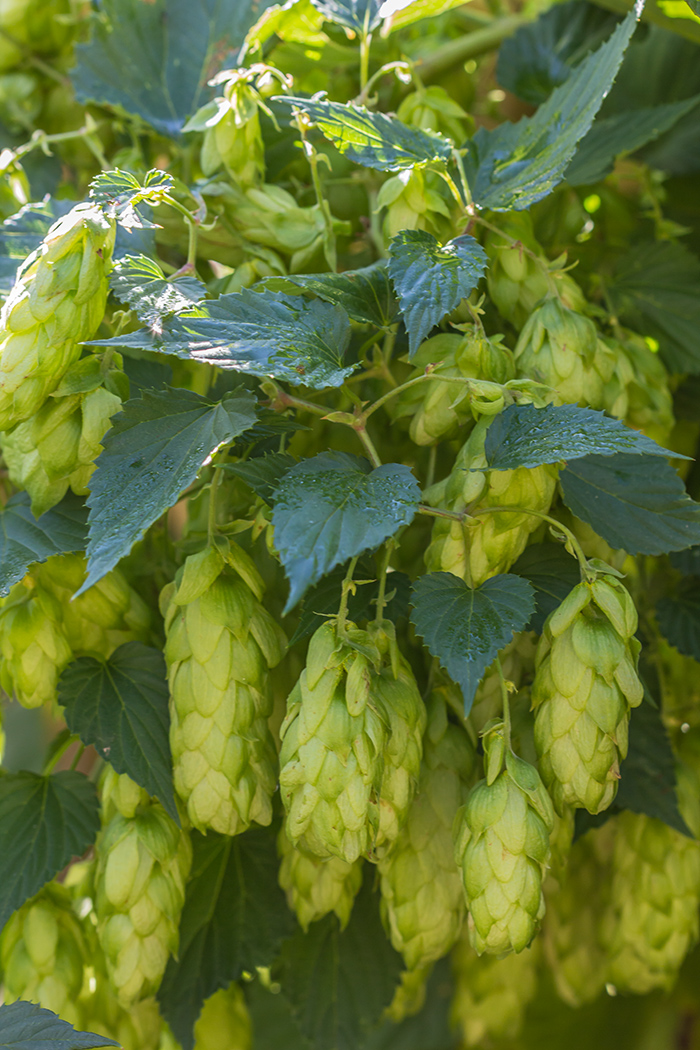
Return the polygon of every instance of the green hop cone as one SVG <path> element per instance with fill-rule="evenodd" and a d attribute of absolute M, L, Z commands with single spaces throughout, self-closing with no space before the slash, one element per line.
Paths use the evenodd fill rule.
<path fill-rule="evenodd" d="M 281 730 L 280 789 L 287 813 L 286 830 L 292 844 L 319 857 L 338 857 L 350 863 L 379 849 L 383 854 L 396 839 L 411 804 L 419 772 L 425 711 L 412 671 L 396 646 L 391 625 L 384 621 L 363 632 L 350 623 L 342 630 L 333 622 L 323 623 L 310 640 L 306 666 L 288 699 L 287 714 Z"/>
<path fill-rule="evenodd" d="M 674 425 L 673 400 L 669 385 L 669 376 L 658 355 L 651 350 L 644 339 L 635 333 L 622 330 L 620 339 L 604 339 L 605 344 L 616 354 L 617 362 L 615 372 L 606 385 L 604 391 L 603 407 L 609 414 L 625 420 L 630 427 L 640 430 L 662 445 L 667 445 Z"/>
<path fill-rule="evenodd" d="M 28 575 L 24 580 L 16 584 L 0 603 L 0 684 L 5 692 L 25 707 L 33 708 L 55 699 L 58 677 L 71 660 L 72 652 L 65 632 L 61 605 L 49 592 Z"/>
<path fill-rule="evenodd" d="M 489 339 L 475 328 L 463 335 L 444 333 L 433 337 L 422 344 L 412 361 L 415 367 L 408 380 L 416 379 L 428 370 L 435 370 L 437 375 L 453 379 L 473 379 L 493 384 L 493 397 L 497 400 L 499 395 L 503 406 L 503 395 L 497 385 L 514 378 L 515 372 L 511 352 L 500 344 L 500 337 Z M 458 428 L 472 421 L 474 413 L 473 401 L 478 394 L 469 383 L 444 382 L 436 378 L 410 388 L 386 404 L 392 420 L 410 418 L 410 438 L 417 445 L 431 445 L 455 434 Z"/>
<path fill-rule="evenodd" d="M 445 188 L 438 174 L 417 167 L 399 172 L 383 183 L 378 194 L 376 204 L 377 210 L 387 209 L 382 225 L 386 244 L 403 229 L 420 229 L 432 233 L 442 242 L 454 235 L 452 215 L 455 205 Z"/>
<path fill-rule="evenodd" d="M 457 811 L 465 800 L 476 761 L 473 743 L 461 727 L 449 721 L 446 703 L 441 690 L 434 690 L 428 702 L 428 722 L 424 737 L 423 760 L 418 790 L 409 811 L 406 823 L 393 848 L 379 863 L 382 918 L 394 948 L 402 954 L 408 971 L 423 968 L 446 954 L 459 936 L 464 917 L 464 898 L 460 874 L 455 862 L 452 829 Z"/>
<path fill-rule="evenodd" d="M 103 823 L 107 823 L 116 813 L 131 819 L 142 808 L 148 806 L 150 800 L 147 792 L 126 774 L 118 774 L 107 762 L 101 784 L 101 806 Z"/>
<path fill-rule="evenodd" d="M 194 1050 L 250 1050 L 252 1043 L 252 1032 L 251 1021 L 242 990 L 238 984 L 234 983 L 227 988 L 220 989 L 206 1000 L 194 1028 L 195 1045 Z"/>
<path fill-rule="evenodd" d="M 400 982 L 396 988 L 392 1001 L 384 1013 L 384 1017 L 396 1024 L 409 1017 L 415 1016 L 423 1008 L 426 999 L 427 983 L 433 969 L 432 964 L 413 970 L 406 970 L 402 972 Z"/>
<path fill-rule="evenodd" d="M 430 489 L 428 499 L 433 505 L 460 513 L 470 506 L 476 511 L 502 506 L 523 508 L 521 512 L 506 511 L 477 515 L 469 523 L 447 518 L 438 518 L 433 526 L 431 542 L 425 553 L 425 563 L 428 571 L 448 571 L 466 580 L 472 586 L 477 587 L 490 577 L 507 571 L 524 549 L 532 532 L 540 526 L 542 520 L 527 511 L 547 512 L 554 497 L 557 473 L 555 466 L 545 465 L 530 469 L 522 467 L 511 470 L 485 472 L 484 442 L 490 419 L 484 416 L 477 424 L 459 453 L 451 473 L 446 480 Z"/>
<path fill-rule="evenodd" d="M 452 1023 L 459 1031 L 464 1045 L 468 1047 L 490 1045 L 485 1040 L 517 1037 L 522 1027 L 526 1008 L 535 995 L 537 987 L 540 950 L 538 942 L 519 954 L 510 954 L 502 958 L 487 955 L 479 957 L 472 948 L 467 937 L 463 935 L 452 952 L 451 958 L 455 987 L 450 1014 Z"/>
<path fill-rule="evenodd" d="M 503 734 L 503 723 L 495 723 L 484 735 L 486 777 L 473 788 L 455 824 L 455 856 L 461 871 L 469 915 L 468 925 L 471 944 L 479 954 L 499 954 L 510 951 L 520 952 L 531 943 L 544 913 L 542 882 L 550 851 L 549 835 L 553 825 L 552 803 L 535 768 L 514 754 L 507 746 Z"/>
<path fill-rule="evenodd" d="M 222 70 L 212 83 L 224 85 L 223 94 L 204 107 L 189 123 L 185 130 L 205 130 L 200 156 L 202 171 L 207 177 L 213 174 L 223 165 L 242 189 L 259 184 L 263 180 L 265 169 L 264 148 L 259 119 L 258 94 L 250 82 L 250 70 Z"/>
<path fill-rule="evenodd" d="M 108 290 L 108 277 L 115 234 L 115 222 L 107 220 L 99 208 L 86 204 L 79 204 L 52 226 L 41 245 L 23 265 L 2 311 L 0 349 L 0 429 L 5 431 L 34 415 L 51 392 L 55 390 L 68 370 L 80 357 L 81 343 L 96 332 L 103 317 Z"/>
<path fill-rule="evenodd" d="M 441 86 L 432 85 L 426 88 L 422 87 L 405 97 L 397 112 L 397 117 L 405 123 L 446 136 L 458 145 L 466 140 L 468 115 L 447 93 Z"/>
<path fill-rule="evenodd" d="M 70 893 L 58 883 L 50 882 L 42 891 L 13 914 L 3 929 L 0 938 L 0 962 L 3 974 L 4 1002 L 9 1003 L 19 999 L 30 1000 L 56 1013 L 63 1019 L 80 1028 L 84 1021 L 79 997 L 83 986 L 84 967 L 89 961 L 88 945 L 82 925 L 73 908 Z"/>
<path fill-rule="evenodd" d="M 128 382 L 123 374 L 109 376 L 103 386 L 99 358 L 88 356 L 71 367 L 53 396 L 49 397 L 33 418 L 20 424 L 0 438 L 4 460 L 12 483 L 29 491 L 34 515 L 38 517 L 59 502 L 70 487 L 76 494 L 86 495 L 90 478 L 95 468 L 95 460 L 102 450 L 102 439 L 111 426 L 111 417 L 120 411 L 122 398 L 115 390 L 120 389 L 121 395 L 128 396 Z M 90 383 L 89 390 L 64 394 L 62 390 Z"/>
<path fill-rule="evenodd" d="M 362 882 L 362 863 L 361 858 L 351 864 L 338 857 L 320 858 L 292 845 L 283 827 L 279 833 L 277 841 L 280 858 L 279 883 L 286 895 L 290 909 L 294 911 L 302 928 L 307 931 L 309 924 L 335 912 L 343 929 L 348 923 L 354 902 Z"/>
<path fill-rule="evenodd" d="M 514 352 L 518 374 L 541 382 L 557 390 L 564 402 L 587 405 L 595 409 L 601 408 L 605 400 L 605 388 L 615 372 L 618 357 L 598 336 L 594 323 L 583 314 L 568 308 L 557 296 L 551 296 L 535 308 L 522 330 Z"/>
<path fill-rule="evenodd" d="M 640 646 L 634 635 L 638 624 L 634 602 L 620 580 L 608 575 L 577 585 L 558 608 L 547 618 L 536 656 L 536 672 L 532 690 L 532 703 L 535 710 L 535 739 L 541 775 L 560 814 L 565 805 L 583 808 L 596 815 L 613 803 L 619 780 L 619 763 L 627 754 L 630 708 L 640 704 L 644 692 L 636 670 Z"/>
<path fill-rule="evenodd" d="M 174 583 L 167 586 L 160 596 L 166 631 L 165 654 L 169 672 L 171 723 L 170 736 L 173 758 L 175 787 L 195 828 L 233 835 L 246 830 L 253 821 L 267 826 L 272 818 L 272 797 L 276 782 L 276 751 L 267 720 L 273 706 L 268 672 L 282 657 L 286 639 L 279 627 L 260 602 L 264 585 L 249 556 L 232 544 L 227 556 L 230 564 L 226 566 L 218 549 L 208 548 L 188 558 Z"/>
<path fill-rule="evenodd" d="M 159 803 L 152 801 L 139 807 L 133 816 L 127 817 L 116 810 L 103 827 L 96 844 L 97 858 L 95 907 L 99 940 L 105 955 L 110 980 L 122 1005 L 127 1006 L 155 993 L 161 981 L 169 955 L 177 953 L 179 923 L 192 856 L 188 834 L 180 829 Z"/>

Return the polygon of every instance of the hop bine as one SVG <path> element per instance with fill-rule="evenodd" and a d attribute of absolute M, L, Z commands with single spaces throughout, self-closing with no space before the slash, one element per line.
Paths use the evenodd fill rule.
<path fill-rule="evenodd" d="M 536 654 L 536 672 L 532 690 L 532 702 L 535 709 L 535 736 L 540 772 L 560 813 L 565 805 L 584 808 L 595 814 L 607 808 L 614 799 L 619 781 L 619 763 L 627 754 L 630 708 L 641 704 L 643 689 L 636 670 L 640 645 L 634 636 L 638 619 L 632 598 L 617 578 L 607 574 L 578 584 L 547 620 Z"/>

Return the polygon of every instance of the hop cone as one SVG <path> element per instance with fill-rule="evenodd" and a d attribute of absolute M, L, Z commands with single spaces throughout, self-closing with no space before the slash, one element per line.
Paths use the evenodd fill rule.
<path fill-rule="evenodd" d="M 0 343 L 0 430 L 7 430 L 34 415 L 81 353 L 80 343 L 95 333 L 103 317 L 108 289 L 107 279 L 115 236 L 115 223 L 107 220 L 98 208 L 85 204 L 79 204 L 51 227 L 39 249 L 31 255 L 22 269 L 4 306 L 1 317 L 2 337 Z"/>
<path fill-rule="evenodd" d="M 335 855 L 324 859 L 294 847 L 289 840 L 286 831 L 282 827 L 277 840 L 280 859 L 279 882 L 286 895 L 289 906 L 295 913 L 302 928 L 306 931 L 310 924 L 330 913 L 336 913 L 342 928 L 347 926 L 355 899 L 362 882 L 362 863 L 360 859 L 351 864 Z"/>
<path fill-rule="evenodd" d="M 535 738 L 541 775 L 560 813 L 564 805 L 585 808 L 594 814 L 608 808 L 615 796 L 619 780 L 619 763 L 627 754 L 630 708 L 642 702 L 643 689 L 636 670 L 640 645 L 634 637 L 638 618 L 630 594 L 615 577 L 605 575 L 578 585 L 548 618 L 536 653 L 536 674 L 532 689 L 532 702 L 535 709 Z"/>
<path fill-rule="evenodd" d="M 392 1001 L 385 1011 L 384 1016 L 396 1024 L 409 1017 L 415 1016 L 423 1007 L 426 999 L 427 983 L 432 971 L 432 964 L 413 970 L 406 970 L 401 973 L 400 983 L 396 988 Z"/>
<path fill-rule="evenodd" d="M 459 934 L 464 916 L 464 899 L 460 874 L 455 862 L 452 829 L 457 811 L 464 801 L 475 764 L 474 747 L 464 730 L 449 721 L 445 699 L 437 689 L 428 702 L 428 723 L 424 737 L 424 754 L 418 790 L 394 847 L 379 863 L 382 918 L 394 948 L 402 953 L 406 967 L 413 971 L 439 959 L 449 951 Z"/>
<path fill-rule="evenodd" d="M 138 807 L 133 816 L 126 817 L 117 809 L 112 794 L 111 807 L 115 810 L 98 836 L 95 905 L 100 943 L 106 958 L 109 977 L 121 1004 L 127 1006 L 155 993 L 161 981 L 169 955 L 177 953 L 179 920 L 184 901 L 185 885 L 191 862 L 191 847 L 188 835 L 177 826 L 159 803 L 152 801 Z"/>
<path fill-rule="evenodd" d="M 419 167 L 393 175 L 381 186 L 377 199 L 377 210 L 385 208 L 386 212 L 383 224 L 384 237 L 387 242 L 404 229 L 417 229 L 426 230 L 444 241 L 453 235 L 451 210 L 454 205 L 445 192 L 440 177 Z"/>
<path fill-rule="evenodd" d="M 234 983 L 227 988 L 220 989 L 206 1000 L 194 1028 L 195 1045 L 194 1050 L 250 1050 L 252 1039 L 251 1022 L 241 987 Z"/>
<path fill-rule="evenodd" d="M 456 825 L 455 856 L 461 869 L 469 916 L 468 924 L 471 943 L 478 953 L 498 954 L 510 951 L 520 952 L 529 945 L 544 913 L 542 879 L 549 856 L 549 834 L 554 822 L 551 802 L 535 768 L 506 749 L 501 723 L 497 723 L 485 734 L 486 777 L 473 788 Z"/>
<path fill-rule="evenodd" d="M 124 395 L 128 394 L 128 383 L 123 375 L 110 376 L 107 385 L 101 385 L 100 362 L 95 356 L 80 361 L 70 369 L 53 397 L 49 397 L 34 417 L 20 424 L 2 436 L 2 451 L 11 481 L 29 492 L 34 515 L 38 517 L 61 500 L 69 487 L 78 494 L 87 494 L 89 480 L 95 468 L 95 460 L 102 450 L 101 441 L 111 425 L 110 418 L 120 410 L 121 398 L 116 389 Z M 62 388 L 79 384 L 81 380 L 96 382 L 93 389 L 62 395 Z"/>
<path fill-rule="evenodd" d="M 397 115 L 403 122 L 423 129 L 441 134 L 453 140 L 457 145 L 466 139 L 467 133 L 465 121 L 469 119 L 467 114 L 458 103 L 454 101 L 442 87 L 432 85 L 426 88 L 422 87 L 406 96 L 399 107 Z"/>
<path fill-rule="evenodd" d="M 585 308 L 585 298 L 580 288 L 568 274 L 552 271 L 534 234 L 530 213 L 520 212 L 498 217 L 499 227 L 507 237 L 490 230 L 485 240 L 485 248 L 490 260 L 490 265 L 487 271 L 487 286 L 490 297 L 503 317 L 514 324 L 517 329 L 522 329 L 537 304 L 551 292 L 554 286 L 564 305 L 572 310 L 581 311 Z"/>
<path fill-rule="evenodd" d="M 526 1009 L 536 992 L 540 945 L 536 942 L 529 950 L 499 958 L 492 956 L 478 956 L 470 945 L 467 937 L 463 935 L 457 944 L 451 957 L 455 988 L 451 1009 L 451 1023 L 459 1029 L 465 1046 L 484 1046 L 487 1039 L 516 1038 L 522 1026 Z"/>
<path fill-rule="evenodd" d="M 433 505 L 460 512 L 473 505 L 474 511 L 501 506 L 515 506 L 523 508 L 522 513 L 498 512 L 478 516 L 469 524 L 447 518 L 437 518 L 433 527 L 431 542 L 425 554 L 425 563 L 428 571 L 447 571 L 466 579 L 474 588 L 495 574 L 506 572 L 523 551 L 532 532 L 539 527 L 542 521 L 526 510 L 546 512 L 553 500 L 556 483 L 556 469 L 547 465 L 530 469 L 522 467 L 512 470 L 482 472 L 486 465 L 484 444 L 489 418 L 482 418 L 459 453 L 453 470 L 445 481 L 431 490 L 430 498 Z"/>
<path fill-rule="evenodd" d="M 262 582 L 249 557 L 236 547 L 228 554 L 234 568 L 226 567 L 217 549 L 209 548 L 188 558 L 176 583 L 167 586 L 160 597 L 167 637 L 165 651 L 170 684 L 171 740 L 175 786 L 195 827 L 233 835 L 244 831 L 253 821 L 267 826 L 272 818 L 271 797 L 276 785 L 276 753 L 267 720 L 273 706 L 267 671 L 282 657 L 285 640 L 279 627 L 261 604 Z"/>
<path fill-rule="evenodd" d="M 0 603 L 0 684 L 5 692 L 25 707 L 33 708 L 55 699 L 58 676 L 71 660 L 71 649 L 65 633 L 61 606 L 51 594 L 28 575 L 22 582 L 16 584 Z"/>
<path fill-rule="evenodd" d="M 83 1014 L 78 1000 L 83 984 L 83 970 L 89 959 L 88 948 L 82 926 L 73 909 L 69 892 L 58 883 L 49 883 L 40 893 L 14 913 L 3 929 L 0 939 L 0 958 L 4 979 L 4 1002 L 9 1003 L 19 999 L 30 1000 L 58 1014 L 65 1020 L 80 1028 L 83 1023 Z"/>
<path fill-rule="evenodd" d="M 443 333 L 424 342 L 413 359 L 414 370 L 407 378 L 414 379 L 424 374 L 429 367 L 437 368 L 440 376 L 455 378 L 470 378 L 481 382 L 481 396 L 490 394 L 489 413 L 497 411 L 503 404 L 503 393 L 497 385 L 515 377 L 511 352 L 499 344 L 499 337 L 488 339 L 476 331 L 463 335 Z M 413 442 L 419 445 L 434 444 L 443 438 L 452 436 L 458 427 L 471 421 L 474 413 L 478 412 L 479 392 L 467 383 L 461 384 L 435 379 L 410 388 L 387 404 L 392 419 L 410 418 L 410 435 Z"/>
<path fill-rule="evenodd" d="M 73 654 L 87 654 L 106 658 L 122 644 L 135 640 L 150 641 L 151 614 L 144 602 L 127 581 L 119 569 L 113 570 L 76 599 L 72 596 L 84 583 L 87 562 L 82 554 L 51 557 L 32 571 L 39 585 L 59 603 L 62 627 Z"/>
<path fill-rule="evenodd" d="M 419 770 L 425 713 L 411 669 L 399 652 L 386 622 L 363 632 L 349 624 L 344 631 L 330 621 L 317 630 L 310 641 L 306 666 L 288 699 L 287 715 L 281 731 L 280 788 L 287 813 L 286 832 L 294 845 L 320 857 L 339 857 L 350 864 L 379 845 L 386 849 L 396 837 L 410 806 Z"/>
<path fill-rule="evenodd" d="M 598 337 L 594 323 L 582 314 L 570 309 L 557 297 L 549 297 L 535 309 L 524 326 L 514 352 L 518 374 L 543 383 L 557 390 L 564 402 L 587 405 L 593 408 L 601 408 L 604 403 L 605 386 L 614 374 L 617 362 L 616 354 Z"/>
<path fill-rule="evenodd" d="M 212 125 L 211 118 L 207 122 L 200 157 L 203 174 L 208 177 L 213 174 L 223 165 L 241 188 L 245 189 L 261 182 L 265 171 L 264 148 L 259 119 L 257 94 L 248 81 L 248 70 L 225 70 L 217 76 L 216 81 L 224 84 L 223 97 L 216 100 L 218 121 Z"/>
<path fill-rule="evenodd" d="M 630 427 L 640 430 L 662 445 L 666 445 L 674 423 L 672 396 L 668 383 L 668 374 L 657 354 L 651 351 L 643 338 L 634 332 L 623 332 L 620 340 L 606 339 L 605 344 L 616 354 L 617 362 L 615 372 L 606 385 L 604 391 L 603 407 L 609 414 L 625 420 Z"/>

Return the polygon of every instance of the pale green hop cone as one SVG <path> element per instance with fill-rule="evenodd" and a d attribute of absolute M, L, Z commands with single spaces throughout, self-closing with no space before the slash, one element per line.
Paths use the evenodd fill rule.
<path fill-rule="evenodd" d="M 206 1000 L 194 1028 L 195 1045 L 193 1050 L 250 1050 L 252 1043 L 252 1030 L 251 1021 L 242 990 L 238 984 L 234 983 L 227 988 L 220 989 Z"/>
<path fill-rule="evenodd" d="M 288 839 L 286 831 L 283 827 L 279 833 L 277 841 L 280 858 L 279 883 L 286 895 L 290 909 L 294 911 L 302 928 L 307 931 L 309 924 L 335 912 L 343 929 L 348 923 L 354 902 L 362 882 L 362 859 L 349 863 L 339 857 L 333 856 L 324 859 L 294 847 Z"/>
<path fill-rule="evenodd" d="M 71 660 L 72 652 L 64 627 L 61 605 L 50 592 L 28 574 L 24 580 L 16 584 L 5 598 L 0 601 L 0 684 L 7 695 L 14 698 L 24 707 L 33 708 L 55 700 L 58 677 Z"/>

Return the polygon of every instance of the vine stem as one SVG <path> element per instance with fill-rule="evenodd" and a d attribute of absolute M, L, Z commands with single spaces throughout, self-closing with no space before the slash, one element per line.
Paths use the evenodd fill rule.
<path fill-rule="evenodd" d="M 51 757 L 45 764 L 42 771 L 42 775 L 47 776 L 53 771 L 55 767 L 66 752 L 78 739 L 77 735 L 71 734 L 57 749 Z"/>
<path fill-rule="evenodd" d="M 369 79 L 369 70 L 370 48 L 372 37 L 365 29 L 360 36 L 360 80 L 361 96 L 365 97 Z M 368 6 L 368 14 L 369 12 L 369 4 Z"/>
<path fill-rule="evenodd" d="M 511 737 L 511 723 L 510 702 L 506 680 L 503 671 L 500 656 L 496 656 L 496 662 L 500 683 L 503 706 L 503 714 L 504 734 L 507 746 L 512 750 Z"/>
<path fill-rule="evenodd" d="M 368 419 L 371 415 L 384 405 L 387 401 L 403 392 L 427 380 L 438 380 L 444 382 L 459 383 L 461 384 L 474 382 L 472 378 L 466 377 L 456 377 L 444 376 L 435 370 L 434 372 L 428 372 L 393 388 L 378 399 L 364 411 L 363 415 L 364 419 Z M 500 384 L 494 384 L 494 386 L 500 386 Z"/>
<path fill-rule="evenodd" d="M 359 555 L 351 559 L 342 587 L 341 600 L 337 618 L 338 630 L 341 635 L 344 634 L 345 630 L 347 615 L 349 594 L 352 588 L 352 579 L 357 563 Z"/>
<path fill-rule="evenodd" d="M 380 572 L 378 594 L 376 602 L 376 614 L 375 618 L 376 622 L 380 622 L 383 618 L 384 610 L 386 603 L 385 595 L 386 593 L 386 583 L 390 560 L 395 544 L 392 537 L 387 542 L 385 548 L 385 553 Z"/>
<path fill-rule="evenodd" d="M 324 249 L 329 267 L 332 272 L 337 272 L 337 251 L 335 235 L 333 224 L 333 217 L 327 200 L 324 194 L 318 169 L 318 155 L 313 145 L 307 139 L 307 131 L 303 115 L 296 110 L 296 121 L 300 134 L 305 155 L 309 164 L 312 181 L 317 202 L 321 210 L 325 226 Z"/>
<path fill-rule="evenodd" d="M 372 463 L 375 468 L 381 466 L 382 462 L 371 439 L 368 434 L 364 425 L 356 424 L 353 427 L 364 447 Z"/>
<path fill-rule="evenodd" d="M 210 490 L 208 512 L 208 541 L 209 545 L 213 545 L 214 539 L 216 532 L 216 524 L 217 496 L 219 484 L 223 471 L 222 466 L 215 466 L 214 473 L 210 485 Z"/>

